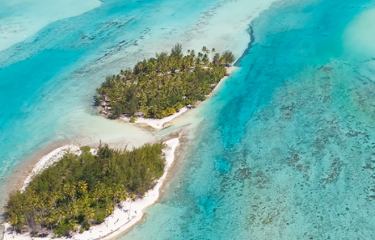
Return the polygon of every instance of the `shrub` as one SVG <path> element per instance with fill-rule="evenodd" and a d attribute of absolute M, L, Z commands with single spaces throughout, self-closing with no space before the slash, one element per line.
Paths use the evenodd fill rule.
<path fill-rule="evenodd" d="M 137 117 L 133 115 L 132 115 L 130 119 L 130 122 L 133 123 L 136 121 Z"/>
<path fill-rule="evenodd" d="M 82 154 L 78 156 L 67 152 L 62 159 L 35 176 L 23 193 L 19 191 L 11 193 L 5 209 L 7 220 L 18 232 L 27 225 L 29 229 L 33 229 L 35 223 L 41 215 L 45 216 L 40 224 L 47 228 L 53 228 L 53 232 L 59 236 L 67 236 L 79 225 L 83 229 L 90 229 L 90 222 L 101 223 L 113 210 L 120 200 L 124 200 L 127 196 L 135 194 L 141 196 L 155 185 L 155 180 L 163 175 L 165 164 L 165 160 L 162 150 L 166 145 L 161 143 L 147 144 L 139 148 L 119 150 L 111 149 L 105 144 L 100 144 L 95 156 L 90 153 L 87 146 L 82 147 Z"/>
<path fill-rule="evenodd" d="M 125 113 L 130 116 L 139 111 L 144 112 L 146 117 L 161 118 L 165 117 L 173 113 L 172 108 L 178 111 L 186 104 L 193 104 L 197 101 L 202 101 L 206 98 L 202 96 L 211 93 L 211 84 L 215 84 L 223 78 L 226 70 L 223 64 L 227 63 L 232 63 L 235 59 L 233 53 L 229 51 L 224 52 L 221 56 L 217 52 L 213 59 L 213 62 L 209 62 L 208 53 L 209 51 L 207 47 L 203 48 L 205 54 L 198 52 L 198 58 L 193 50 L 189 55 L 183 56 L 182 51 L 182 47 L 179 43 L 172 47 L 171 54 L 165 53 L 156 54 L 156 57 L 141 61 L 136 64 L 133 70 L 123 71 L 118 75 L 109 76 L 97 91 L 98 96 L 102 99 L 109 100 L 112 108 L 107 116 L 112 119 L 116 119 Z M 175 69 L 181 70 L 176 74 Z"/>

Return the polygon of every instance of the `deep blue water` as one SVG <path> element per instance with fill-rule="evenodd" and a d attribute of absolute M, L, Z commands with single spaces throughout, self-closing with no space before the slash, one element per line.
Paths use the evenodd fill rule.
<path fill-rule="evenodd" d="M 195 134 L 195 138 L 189 142 L 188 153 L 180 162 L 181 168 L 178 175 L 168 187 L 161 202 L 147 211 L 149 215 L 146 220 L 120 239 L 375 239 L 375 218 L 373 213 L 375 208 L 374 152 L 375 142 L 375 88 L 374 77 L 373 56 L 364 55 L 345 43 L 354 37 L 358 39 L 369 37 L 370 28 L 355 26 L 363 30 L 357 32 L 361 36 L 352 36 L 346 32 L 364 12 L 375 7 L 375 1 L 322 0 L 318 1 L 281 1 L 251 23 L 255 39 L 252 47 L 238 65 L 242 68 L 226 81 L 218 94 L 207 103 L 203 112 L 204 118 Z M 367 49 L 367 53 L 373 53 L 373 49 Z"/>
<path fill-rule="evenodd" d="M 252 46 L 239 63 L 240 69 L 224 82 L 217 94 L 200 107 L 204 119 L 184 147 L 184 154 L 176 165 L 177 172 L 167 186 L 165 194 L 159 203 L 148 209 L 146 220 L 119 239 L 373 239 L 375 230 L 374 203 L 375 195 L 374 160 L 375 134 L 375 95 L 373 49 L 366 49 L 365 54 L 357 49 L 361 39 L 369 38 L 372 28 L 355 21 L 369 10 L 375 8 L 375 2 L 368 0 L 296 0 L 286 1 L 281 0 L 250 24 L 254 37 Z M 109 135 L 117 133 L 134 137 L 141 136 L 141 131 L 123 127 L 112 122 L 116 130 L 111 130 L 107 121 L 97 117 L 91 107 L 92 93 L 106 75 L 116 73 L 122 68 L 133 64 L 129 59 L 137 55 L 142 47 L 157 51 L 160 38 L 187 28 L 197 20 L 200 13 L 218 1 L 194 1 L 189 3 L 169 0 L 127 1 L 107 0 L 98 8 L 78 16 L 53 22 L 26 40 L 0 53 L 0 102 L 4 103 L 0 112 L 0 175 L 5 178 L 28 156 L 51 142 L 81 137 L 95 130 L 88 138 L 94 141 L 103 137 L 101 129 Z"/>

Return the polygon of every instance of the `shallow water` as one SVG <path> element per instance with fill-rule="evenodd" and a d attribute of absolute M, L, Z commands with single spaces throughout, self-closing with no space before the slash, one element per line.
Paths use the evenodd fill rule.
<path fill-rule="evenodd" d="M 80 1 L 68 0 L 63 1 L 53 0 L 46 1 L 40 0 L 13 0 L 9 1 L 0 1 L 0 51 L 7 49 L 16 43 L 24 40 L 44 27 L 48 24 L 57 20 L 73 16 L 76 16 L 88 11 L 99 6 L 101 2 L 97 0 L 84 0 Z"/>
<path fill-rule="evenodd" d="M 146 220 L 119 239 L 373 239 L 375 234 L 374 200 L 375 196 L 374 154 L 375 140 L 375 100 L 373 31 L 375 2 L 366 0 L 281 1 L 251 23 L 255 39 L 253 46 L 239 64 L 241 69 L 225 82 L 219 93 L 205 104 L 202 111 L 204 118 L 189 145 L 187 154 L 179 163 L 183 165 L 178 176 L 169 185 L 161 202 L 148 209 Z"/>
<path fill-rule="evenodd" d="M 0 155 L 0 177 L 3 181 L 11 172 L 31 155 L 55 142 L 74 142 L 80 144 L 96 144 L 101 140 L 115 147 L 123 147 L 128 144 L 136 146 L 155 139 L 152 132 L 137 128 L 132 125 L 107 120 L 97 115 L 96 110 L 91 106 L 95 90 L 108 74 L 117 74 L 121 69 L 133 66 L 135 62 L 151 56 L 160 51 L 169 50 L 171 45 L 181 40 L 181 36 L 190 26 L 194 26 L 202 13 L 220 1 L 198 1 L 192 5 L 168 0 L 126 1 L 106 0 L 98 7 L 77 16 L 80 6 L 85 4 L 61 7 L 50 23 L 39 31 L 20 42 L 15 38 L 13 42 L 0 45 L 6 49 L 0 52 L 0 102 L 4 103 L 0 115 L 0 140 L 1 144 Z M 48 4 L 42 9 L 38 8 L 40 1 L 23 3 L 19 0 L 7 1 L 0 13 L 1 27 L 7 19 L 28 16 L 31 22 L 40 20 L 38 13 L 49 10 L 51 15 L 57 9 L 53 3 Z M 19 5 L 25 6 L 20 9 L 13 7 Z M 8 183 L 0 184 L 1 189 Z M 7 29 L 13 29 L 10 24 Z M 74 16 L 66 18 L 62 16 Z"/>
<path fill-rule="evenodd" d="M 147 210 L 149 214 L 145 221 L 119 239 L 312 239 L 373 239 L 375 217 L 373 216 L 375 192 L 373 148 L 375 144 L 374 111 L 374 50 L 372 46 L 375 2 L 367 0 L 303 0 L 297 1 L 280 1 L 251 23 L 255 39 L 253 45 L 239 63 L 240 69 L 224 83 L 214 97 L 201 105 L 198 116 L 201 121 L 185 149 L 187 154 L 179 160 L 178 173 L 168 185 L 164 196 L 159 203 Z M 213 15 L 212 7 L 217 3 L 234 4 L 238 1 L 194 1 L 186 2 L 169 0 L 129 1 L 107 0 L 96 8 L 81 15 L 53 22 L 25 40 L 0 52 L 0 101 L 6 103 L 0 114 L 0 176 L 4 178 L 29 155 L 55 141 L 61 140 L 92 144 L 101 140 L 112 143 L 138 145 L 155 138 L 153 133 L 99 117 L 91 107 L 92 93 L 107 74 L 112 74 L 157 51 L 167 50 L 176 41 L 188 38 L 194 43 L 201 44 L 199 28 L 206 25 L 211 26 L 200 14 Z M 185 32 L 192 26 L 198 29 L 195 34 Z M 188 123 L 178 119 L 175 129 Z M 172 128 L 157 134 L 162 135 L 174 130 Z M 220 40 L 226 42 L 227 35 Z"/>
<path fill-rule="evenodd" d="M 214 47 L 219 51 L 231 49 L 239 56 L 246 47 L 250 37 L 247 33 L 248 21 L 257 16 L 263 9 L 267 9 L 274 0 L 254 1 L 249 2 L 251 8 L 248 12 L 240 8 L 246 0 L 229 1 L 219 0 L 180 2 L 172 0 L 123 1 L 117 0 L 106 0 L 92 10 L 97 0 L 85 0 L 76 5 L 72 5 L 66 2 L 55 5 L 51 1 L 39 8 L 42 1 L 12 0 L 0 4 L 0 49 L 6 49 L 0 52 L 0 101 L 5 103 L 0 113 L 0 182 L 0 189 L 14 187 L 10 180 L 21 178 L 21 171 L 15 171 L 31 157 L 40 156 L 55 147 L 68 143 L 95 145 L 101 140 L 113 147 L 136 146 L 159 139 L 164 133 L 155 135 L 153 131 L 141 129 L 133 125 L 110 121 L 99 116 L 92 106 L 93 95 L 95 90 L 107 75 L 116 74 L 121 70 L 134 66 L 135 62 L 147 57 L 154 56 L 156 52 L 169 51 L 172 45 L 178 42 L 183 44 L 185 50 L 190 49 L 200 50 L 203 45 Z M 22 42 L 15 36 L 21 32 L 9 19 L 18 19 L 23 26 L 29 26 Z M 36 23 L 48 24 L 39 31 L 33 34 L 41 25 Z M 236 22 L 235 26 L 227 28 L 229 22 Z M 5 198 L 5 194 L 0 200 L 0 205 Z M 237 8 L 238 14 L 232 15 Z M 86 12 L 80 15 L 79 11 Z"/>

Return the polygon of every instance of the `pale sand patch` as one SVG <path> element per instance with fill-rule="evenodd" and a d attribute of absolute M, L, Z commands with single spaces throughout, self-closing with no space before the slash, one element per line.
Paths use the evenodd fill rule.
<path fill-rule="evenodd" d="M 178 117 L 190 109 L 186 108 L 188 107 L 182 107 L 179 112 L 176 113 L 162 119 L 150 119 L 140 118 L 135 121 L 135 123 L 143 123 L 147 124 L 152 127 L 156 129 L 162 129 L 165 123 L 170 122 L 174 119 Z"/>
<path fill-rule="evenodd" d="M 253 39 L 250 39 L 248 30 L 252 21 L 260 15 L 263 11 L 268 9 L 272 4 L 279 0 L 265 0 L 261 1 L 255 0 L 238 0 L 234 1 L 222 1 L 216 4 L 210 9 L 202 13 L 200 19 L 198 19 L 197 24 L 193 26 L 180 37 L 184 39 L 183 44 L 186 48 L 193 49 L 197 51 L 201 51 L 203 45 L 209 48 L 215 48 L 215 51 L 221 53 L 226 50 L 231 50 L 234 54 L 236 58 L 239 58 L 247 48 L 249 43 Z M 174 39 L 169 36 L 169 38 Z"/>
<path fill-rule="evenodd" d="M 137 43 L 144 47 L 140 48 L 133 47 L 126 50 L 126 58 L 120 57 L 123 63 L 128 66 L 134 66 L 136 62 L 149 57 L 154 57 L 156 52 L 169 52 L 172 46 L 177 43 L 182 43 L 184 54 L 189 49 L 197 52 L 201 51 L 204 45 L 210 50 L 215 47 L 215 52 L 221 53 L 228 49 L 233 52 L 236 58 L 239 58 L 247 48 L 251 38 L 248 30 L 252 21 L 256 18 L 264 11 L 270 8 L 272 4 L 280 0 L 237 0 L 235 1 L 220 1 L 216 4 L 213 4 L 208 10 L 201 13 L 200 17 L 193 21 L 191 25 L 182 31 L 176 31 L 176 26 L 172 24 L 168 25 L 162 25 L 163 29 L 161 32 L 160 28 L 150 29 L 144 38 L 138 39 Z M 118 61 L 119 56 L 115 54 L 107 57 L 109 62 L 114 62 Z M 168 20 L 178 22 L 179 18 L 178 14 L 173 14 Z M 214 53 L 210 52 L 208 57 L 212 58 Z"/>
<path fill-rule="evenodd" d="M 175 25 L 163 25 L 164 30 L 149 28 L 145 37 L 137 40 L 137 44 L 144 46 L 141 48 L 131 46 L 120 56 L 117 54 L 109 55 L 105 57 L 106 62 L 110 62 L 114 64 L 120 62 L 126 66 L 134 66 L 137 61 L 155 56 L 155 52 L 169 52 L 171 47 L 177 43 L 181 43 L 184 49 L 185 54 L 188 49 L 193 49 L 197 52 L 201 51 L 202 47 L 207 46 L 210 50 L 215 47 L 215 52 L 221 53 L 226 50 L 231 50 L 237 59 L 240 58 L 249 45 L 252 40 L 248 30 L 252 21 L 260 15 L 264 11 L 270 8 L 272 4 L 280 0 L 265 0 L 261 1 L 255 0 L 238 0 L 234 1 L 221 1 L 202 13 L 198 19 L 190 27 L 183 31 L 175 31 Z M 175 114 L 168 117 L 172 117 L 166 121 L 162 119 L 139 119 L 135 122 L 146 124 L 155 129 L 159 130 L 163 128 L 164 123 L 170 122 L 182 114 Z M 199 113 L 199 111 L 188 111 L 188 113 L 184 114 L 184 118 L 188 118 L 194 121 L 195 117 L 191 112 Z M 170 21 L 178 21 L 178 13 L 170 17 Z M 90 68 L 103 68 L 98 61 L 98 65 L 94 64 L 90 65 Z M 211 52 L 208 57 L 212 58 L 214 54 Z M 123 118 L 124 122 L 130 119 Z M 184 120 L 185 125 L 188 122 Z M 179 122 L 182 119 L 178 118 Z"/>
<path fill-rule="evenodd" d="M 77 16 L 100 6 L 101 2 L 97 0 L 83 0 L 79 1 L 73 0 L 66 0 L 62 1 L 56 0 L 51 0 L 47 1 L 43 0 L 35 0 L 31 1 L 27 0 L 10 0 L 6 1 L 0 1 L 0 8 L 10 15 L 0 19 L 0 52 L 19 42 L 23 41 L 49 24 L 55 21 L 73 16 Z"/>
<path fill-rule="evenodd" d="M 144 198 L 133 201 L 126 201 L 121 203 L 122 208 L 117 208 L 112 215 L 106 218 L 104 223 L 91 227 L 89 231 L 85 231 L 83 234 L 74 233 L 72 239 L 83 240 L 87 240 L 110 239 L 122 233 L 134 225 L 141 220 L 144 214 L 144 210 L 149 206 L 155 203 L 159 197 L 159 191 L 161 187 L 170 167 L 175 159 L 175 151 L 179 143 L 178 137 L 164 142 L 168 147 L 164 150 L 166 162 L 165 171 L 163 175 L 157 182 L 154 188 L 146 193 Z M 27 185 L 35 174 L 46 168 L 45 164 L 49 166 L 60 159 L 66 151 L 74 152 L 80 154 L 79 147 L 74 145 L 68 145 L 63 147 L 62 147 L 55 150 L 41 159 L 35 166 L 32 172 L 25 181 L 23 189 Z M 41 238 L 31 237 L 28 233 L 12 235 L 10 224 L 6 223 L 4 225 L 6 230 L 4 234 L 4 239 L 29 240 L 31 239 L 40 240 L 52 239 L 52 234 L 45 238 Z M 66 238 L 53 238 L 56 239 L 68 239 Z"/>
<path fill-rule="evenodd" d="M 188 108 L 186 107 L 184 107 L 180 109 L 180 111 L 167 117 L 160 119 L 145 118 L 141 117 L 142 118 L 137 118 L 134 123 L 139 124 L 146 124 L 150 126 L 155 129 L 162 129 L 165 123 L 170 122 L 174 119 L 182 114 L 188 110 Z M 118 119 L 128 122 L 130 122 L 130 119 L 131 118 L 122 116 Z"/>

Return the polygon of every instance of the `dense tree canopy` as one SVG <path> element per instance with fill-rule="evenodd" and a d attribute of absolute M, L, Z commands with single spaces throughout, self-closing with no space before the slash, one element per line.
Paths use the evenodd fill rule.
<path fill-rule="evenodd" d="M 10 195 L 6 208 L 7 220 L 17 231 L 28 230 L 34 235 L 44 231 L 53 230 L 57 236 L 68 235 L 73 231 L 80 229 L 81 232 L 88 229 L 91 225 L 103 222 L 104 218 L 112 213 L 116 207 L 118 202 L 129 197 L 134 198 L 135 195 L 143 196 L 145 192 L 152 188 L 157 180 L 163 175 L 165 164 L 165 158 L 161 150 L 166 146 L 162 142 L 153 145 L 147 144 L 137 149 L 129 150 L 117 150 L 111 149 L 106 145 L 100 145 L 96 155 L 91 155 L 89 147 L 83 147 L 81 156 L 69 153 L 65 154 L 61 160 L 34 177 L 32 181 L 24 192 L 16 191 Z"/>
<path fill-rule="evenodd" d="M 115 75 L 108 77 L 97 90 L 97 95 L 96 104 L 106 103 L 106 109 L 109 117 L 115 119 L 124 114 L 132 115 L 136 112 L 144 112 L 146 117 L 158 118 L 162 118 L 172 114 L 179 110 L 186 105 L 193 104 L 198 101 L 203 101 L 212 90 L 215 84 L 217 84 L 226 73 L 225 65 L 233 63 L 235 59 L 233 54 L 229 51 L 224 52 L 222 56 L 218 53 L 214 54 L 211 63 L 209 55 L 210 51 L 205 47 L 196 55 L 194 50 L 188 51 L 189 55 L 183 56 L 181 44 L 177 44 L 172 49 L 170 54 L 166 53 L 157 53 L 155 58 L 146 59 L 136 64 L 133 70 L 121 71 L 120 75 Z M 212 54 L 216 51 L 212 48 Z"/>

